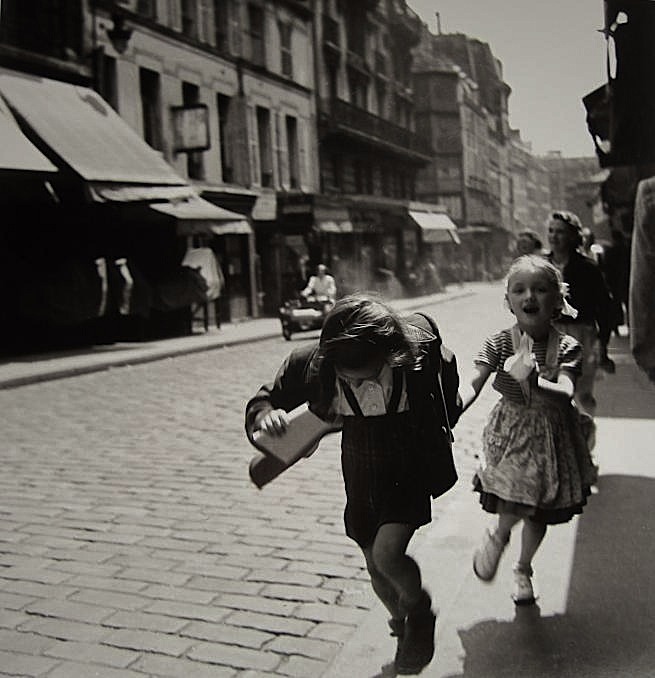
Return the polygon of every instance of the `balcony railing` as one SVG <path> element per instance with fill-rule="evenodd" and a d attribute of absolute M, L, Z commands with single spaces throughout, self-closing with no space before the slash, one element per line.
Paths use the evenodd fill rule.
<path fill-rule="evenodd" d="M 384 142 L 407 150 L 424 154 L 431 154 L 429 143 L 419 137 L 415 132 L 399 126 L 340 99 L 322 100 L 321 109 L 322 117 L 329 127 L 346 129 L 375 142 Z"/>

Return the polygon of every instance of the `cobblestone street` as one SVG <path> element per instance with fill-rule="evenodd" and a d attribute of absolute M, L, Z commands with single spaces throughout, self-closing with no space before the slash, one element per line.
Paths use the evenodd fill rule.
<path fill-rule="evenodd" d="M 3 425 L 0 548 L 0 674 L 60 678 L 171 676 L 319 676 L 364 618 L 373 603 L 359 550 L 342 533 L 343 496 L 336 435 L 322 443 L 321 451 L 260 492 L 248 481 L 247 464 L 252 452 L 242 433 L 243 404 L 259 384 L 269 379 L 288 350 L 306 338 L 289 343 L 279 338 L 3 391 L 0 396 Z M 426 308 L 438 318 L 447 344 L 456 350 L 463 373 L 488 330 L 506 322 L 499 285 L 479 285 L 473 295 Z M 480 403 L 457 429 L 457 454 L 462 482 L 468 482 L 486 406 Z"/>

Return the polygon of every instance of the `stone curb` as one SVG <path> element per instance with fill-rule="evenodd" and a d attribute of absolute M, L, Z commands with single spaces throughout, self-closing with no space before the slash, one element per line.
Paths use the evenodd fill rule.
<path fill-rule="evenodd" d="M 275 331 L 264 329 L 259 332 L 230 338 L 212 337 L 203 342 L 201 337 L 195 336 L 170 340 L 170 345 L 141 345 L 122 355 L 111 353 L 92 357 L 84 364 L 61 365 L 67 358 L 56 356 L 49 360 L 50 366 L 44 363 L 41 368 L 37 365 L 30 373 L 14 376 L 3 374 L 3 366 L 0 364 L 0 391 L 37 383 L 82 375 L 114 368 L 147 363 L 153 361 L 265 340 L 282 336 L 277 325 Z M 448 291 L 433 295 L 389 301 L 398 310 L 405 311 L 446 302 L 474 294 L 473 290 L 457 288 L 454 292 Z M 30 363 L 28 356 L 23 362 Z M 59 364 L 52 367 L 52 361 Z"/>

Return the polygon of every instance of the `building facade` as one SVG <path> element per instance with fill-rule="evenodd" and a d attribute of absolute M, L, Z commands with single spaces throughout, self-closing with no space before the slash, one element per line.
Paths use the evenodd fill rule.
<path fill-rule="evenodd" d="M 510 138 L 507 114 L 507 100 L 510 90 L 502 78 L 502 68 L 486 44 L 461 34 L 433 35 L 424 27 L 421 43 L 417 49 L 414 76 L 417 98 L 417 126 L 429 136 L 434 153 L 430 167 L 420 173 L 418 197 L 439 200 L 456 222 L 463 244 L 459 263 L 464 277 L 472 280 L 501 274 L 511 238 L 512 219 L 512 200 L 510 176 Z"/>
<path fill-rule="evenodd" d="M 92 51 L 100 51 L 98 85 L 105 98 L 113 104 L 124 119 L 208 200 L 217 205 L 247 216 L 252 233 L 223 232 L 210 240 L 196 238 L 198 244 L 209 244 L 217 253 L 227 285 L 222 315 L 229 320 L 256 315 L 278 305 L 287 272 L 284 237 L 278 228 L 278 194 L 315 192 L 317 188 L 312 15 L 308 2 L 260 0 L 247 1 L 163 0 L 121 2 L 121 14 L 133 30 L 128 49 L 121 54 L 113 47 L 107 30 L 102 30 L 117 5 L 98 1 L 91 19 Z M 197 151 L 180 150 L 180 134 L 199 135 L 203 140 Z M 199 110 L 196 120 L 183 110 Z"/>
<path fill-rule="evenodd" d="M 320 193 L 313 212 L 318 250 L 332 269 L 341 291 L 373 288 L 391 296 L 415 289 L 416 272 L 430 254 L 424 246 L 424 231 L 411 216 L 410 212 L 441 213 L 442 209 L 436 205 L 415 204 L 417 172 L 431 160 L 426 143 L 415 131 L 412 73 L 412 49 L 420 40 L 421 22 L 402 0 L 347 2 L 343 0 L 319 0 L 315 3 L 317 91 Z"/>

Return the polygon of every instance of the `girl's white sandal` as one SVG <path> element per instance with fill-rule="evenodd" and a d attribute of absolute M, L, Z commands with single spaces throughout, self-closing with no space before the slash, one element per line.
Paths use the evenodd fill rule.
<path fill-rule="evenodd" d="M 532 581 L 533 571 L 531 567 L 526 568 L 517 564 L 513 567 L 514 577 L 514 589 L 512 595 L 512 599 L 516 605 L 531 605 L 535 603 L 538 597 L 535 593 Z"/>

